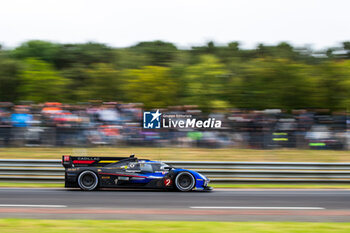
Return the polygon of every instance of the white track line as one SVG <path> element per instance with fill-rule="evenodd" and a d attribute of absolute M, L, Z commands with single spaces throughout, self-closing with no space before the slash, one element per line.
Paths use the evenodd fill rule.
<path fill-rule="evenodd" d="M 19 204 L 0 204 L 0 207 L 28 207 L 45 208 L 64 208 L 68 206 L 62 205 L 35 205 Z"/>
<path fill-rule="evenodd" d="M 322 207 L 252 207 L 236 206 L 228 207 L 220 206 L 222 207 L 216 206 L 193 206 L 189 208 L 196 209 L 257 209 L 276 210 L 317 210 L 326 209 Z"/>

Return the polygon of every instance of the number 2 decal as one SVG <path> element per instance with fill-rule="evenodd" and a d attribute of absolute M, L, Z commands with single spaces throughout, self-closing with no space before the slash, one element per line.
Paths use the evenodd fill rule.
<path fill-rule="evenodd" d="M 165 186 L 170 186 L 172 182 L 172 180 L 168 178 L 169 179 L 165 179 L 164 182 Z"/>

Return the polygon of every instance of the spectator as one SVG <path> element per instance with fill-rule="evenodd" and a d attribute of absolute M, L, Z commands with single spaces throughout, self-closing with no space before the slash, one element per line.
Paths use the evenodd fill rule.
<path fill-rule="evenodd" d="M 25 142 L 25 136 L 27 129 L 27 128 L 30 124 L 33 118 L 28 109 L 24 107 L 15 107 L 15 111 L 16 112 L 11 115 L 11 120 L 13 128 L 12 131 L 12 138 L 14 145 L 19 146 L 24 146 Z"/>

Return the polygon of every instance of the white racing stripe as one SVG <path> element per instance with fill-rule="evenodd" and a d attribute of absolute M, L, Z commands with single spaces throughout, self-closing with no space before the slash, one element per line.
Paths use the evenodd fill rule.
<path fill-rule="evenodd" d="M 62 205 L 38 205 L 22 204 L 0 204 L 0 207 L 27 207 L 44 208 L 64 208 L 68 206 Z"/>
<path fill-rule="evenodd" d="M 324 209 L 326 208 L 320 207 L 252 207 L 236 206 L 228 207 L 230 206 L 225 207 L 225 206 L 194 206 L 189 208 L 196 209 L 257 209 L 276 210 L 319 210 Z"/>

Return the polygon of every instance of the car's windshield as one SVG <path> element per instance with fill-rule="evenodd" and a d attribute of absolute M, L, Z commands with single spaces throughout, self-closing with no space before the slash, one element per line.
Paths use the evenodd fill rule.
<path fill-rule="evenodd" d="M 154 172 L 161 171 L 159 172 L 163 171 L 168 170 L 169 167 L 172 167 L 164 163 L 154 163 L 156 164 L 152 164 L 152 165 Z"/>
<path fill-rule="evenodd" d="M 140 166 L 141 172 L 152 172 L 154 171 L 153 168 L 152 164 L 148 163 L 140 163 Z"/>

